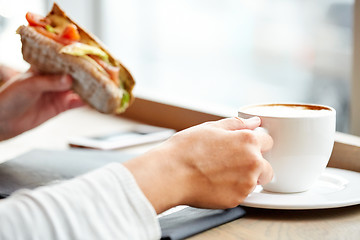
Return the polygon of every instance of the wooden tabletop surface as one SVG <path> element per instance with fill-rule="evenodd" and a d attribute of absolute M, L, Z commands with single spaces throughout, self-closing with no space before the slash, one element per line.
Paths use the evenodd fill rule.
<path fill-rule="evenodd" d="M 267 209 L 245 208 L 247 214 L 242 218 L 223 225 L 192 237 L 188 239 L 195 240 L 206 240 L 219 239 L 236 240 L 262 239 L 293 240 L 304 239 L 311 240 L 322 240 L 320 239 L 333 240 L 349 239 L 360 240 L 360 205 L 331 209 L 311 210 L 273 210 Z"/>

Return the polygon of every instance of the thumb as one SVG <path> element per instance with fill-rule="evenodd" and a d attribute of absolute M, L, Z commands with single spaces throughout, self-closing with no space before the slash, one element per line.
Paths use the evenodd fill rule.
<path fill-rule="evenodd" d="M 40 75 L 34 74 L 36 75 L 31 76 L 25 80 L 27 84 L 31 84 L 32 88 L 30 88 L 42 92 L 58 92 L 70 90 L 72 86 L 72 78 L 68 75 Z"/>
<path fill-rule="evenodd" d="M 245 119 L 237 117 L 232 117 L 234 118 L 228 118 L 220 120 L 214 123 L 217 126 L 222 128 L 226 130 L 233 130 L 250 129 L 252 130 L 260 126 L 261 122 L 260 118 L 259 117 L 255 117 L 247 119 Z"/>

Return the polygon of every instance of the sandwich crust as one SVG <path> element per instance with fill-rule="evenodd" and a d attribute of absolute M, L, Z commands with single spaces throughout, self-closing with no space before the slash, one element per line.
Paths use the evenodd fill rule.
<path fill-rule="evenodd" d="M 109 56 L 111 62 L 116 66 L 120 66 L 120 81 L 122 86 L 118 87 L 109 77 L 109 76 L 87 59 L 82 57 L 59 53 L 63 45 L 37 32 L 34 28 L 27 26 L 20 26 L 16 32 L 21 36 L 23 58 L 38 70 L 44 73 L 59 74 L 63 73 L 71 75 L 74 80 L 73 87 L 74 91 L 77 92 L 82 99 L 97 110 L 103 113 L 118 113 L 125 110 L 120 108 L 125 88 L 130 96 L 130 102 L 133 98 L 131 92 L 134 85 L 134 80 L 129 72 L 118 60 L 114 59 L 95 37 L 87 33 L 81 28 L 74 23 L 79 29 L 80 34 L 85 37 L 85 41 L 92 41 L 97 43 L 101 49 L 105 51 Z M 48 16 L 52 14 L 63 16 L 73 23 L 55 3 L 54 6 Z"/>

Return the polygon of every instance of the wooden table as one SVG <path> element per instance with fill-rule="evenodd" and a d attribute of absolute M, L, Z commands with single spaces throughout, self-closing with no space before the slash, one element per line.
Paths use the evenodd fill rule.
<path fill-rule="evenodd" d="M 343 239 L 360 240 L 360 204 L 356 206 L 332 209 L 316 210 L 273 210 L 265 209 L 245 208 L 247 213 L 245 217 L 223 225 L 190 238 L 192 240 L 211 240 L 215 239 L 240 240 L 249 240 L 254 239 L 258 240 L 265 239 L 288 240 L 296 240 L 300 239 L 309 240 L 339 240 Z"/>
<path fill-rule="evenodd" d="M 344 239 L 349 239 L 360 240 L 360 204 L 356 206 L 321 210 L 295 210 L 295 211 L 246 208 L 247 213 L 245 217 L 223 225 L 192 237 L 190 239 L 195 240 L 228 239 L 226 240 L 239 239 L 273 239 L 280 240 L 303 239 L 310 240 L 329 239 L 333 240 Z M 8 141 L 0 142 L 0 163 L 35 148 L 50 149 L 64 149 L 69 148 L 67 142 L 68 137 L 74 135 L 86 135 L 101 134 L 124 129 L 130 128 L 138 123 L 128 119 L 100 114 L 87 108 L 81 108 L 64 113 L 39 127 Z M 148 150 L 158 143 L 124 149 L 123 151 L 131 153 L 142 153 Z M 337 152 L 345 151 L 349 152 L 346 144 L 342 143 L 336 143 Z M 352 152 L 357 156 L 358 152 Z M 354 156 L 355 161 L 359 158 Z M 352 167 L 345 164 L 346 167 Z M 355 151 L 359 151 L 356 147 Z"/>

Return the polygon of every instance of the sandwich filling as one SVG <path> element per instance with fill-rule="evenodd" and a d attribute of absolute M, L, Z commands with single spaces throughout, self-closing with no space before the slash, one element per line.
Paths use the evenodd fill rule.
<path fill-rule="evenodd" d="M 91 38 L 74 24 L 66 17 L 54 14 L 50 14 L 45 17 L 29 12 L 25 15 L 30 27 L 35 29 L 39 33 L 63 45 L 59 53 L 85 58 L 94 65 L 97 69 L 108 77 L 119 89 L 123 91 L 123 94 L 120 108 L 125 108 L 129 105 L 130 99 L 130 94 L 126 91 L 120 78 L 120 65 L 110 56 L 104 51 L 98 43 Z"/>

